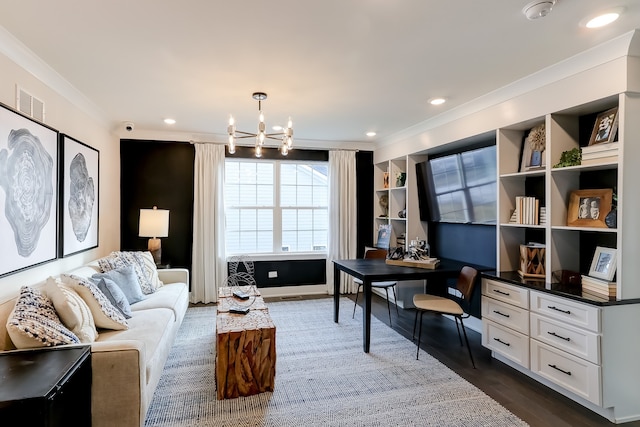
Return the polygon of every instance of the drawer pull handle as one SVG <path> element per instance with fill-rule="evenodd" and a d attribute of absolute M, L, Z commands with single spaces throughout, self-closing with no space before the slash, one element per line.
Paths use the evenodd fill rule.
<path fill-rule="evenodd" d="M 500 291 L 502 290 L 497 289 L 493 289 L 494 292 L 497 293 L 507 296 L 511 295 L 509 294 L 511 293 Z"/>
<path fill-rule="evenodd" d="M 570 337 L 565 337 L 561 336 L 554 332 L 548 332 L 548 334 L 553 336 L 564 340 L 568 342 L 570 341 Z"/>
<path fill-rule="evenodd" d="M 548 366 L 561 372 L 565 374 L 570 376 L 571 374 L 571 372 L 570 371 L 566 371 L 557 367 L 556 365 L 548 364 Z"/>
<path fill-rule="evenodd" d="M 498 338 L 494 338 L 494 340 L 504 345 L 509 346 L 510 346 L 510 343 L 505 342 Z"/>
<path fill-rule="evenodd" d="M 566 314 L 570 314 L 572 313 L 568 310 L 563 310 L 558 308 L 554 306 L 548 306 L 548 308 L 553 310 L 561 312 Z"/>
<path fill-rule="evenodd" d="M 510 316 L 510 315 L 499 312 L 501 311 L 496 310 L 492 311 L 496 314 L 500 315 L 504 317 L 509 318 Z"/>

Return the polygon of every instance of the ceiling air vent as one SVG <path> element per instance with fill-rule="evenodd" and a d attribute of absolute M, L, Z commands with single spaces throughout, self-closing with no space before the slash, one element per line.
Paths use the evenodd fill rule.
<path fill-rule="evenodd" d="M 44 102 L 30 94 L 20 87 L 16 85 L 16 108 L 21 112 L 43 123 L 45 122 L 45 106 Z"/>

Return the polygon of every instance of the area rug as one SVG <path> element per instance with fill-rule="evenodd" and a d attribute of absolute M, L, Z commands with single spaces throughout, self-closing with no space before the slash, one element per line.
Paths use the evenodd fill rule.
<path fill-rule="evenodd" d="M 220 401 L 216 399 L 214 367 L 215 359 L 215 307 L 189 307 L 147 414 L 146 426 L 256 426 L 323 426 L 527 426 L 524 422 L 481 391 L 425 352 L 421 352 L 420 360 L 415 360 L 415 345 L 378 320 L 372 317 L 370 354 L 362 351 L 361 312 L 352 320 L 353 301 L 341 299 L 341 316 L 339 324 L 333 323 L 333 300 L 329 298 L 268 303 L 269 310 L 276 326 L 277 355 L 275 391 L 252 396 Z"/>

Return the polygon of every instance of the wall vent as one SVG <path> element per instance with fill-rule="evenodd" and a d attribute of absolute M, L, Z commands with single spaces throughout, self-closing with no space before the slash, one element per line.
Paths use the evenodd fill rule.
<path fill-rule="evenodd" d="M 43 101 L 35 97 L 16 84 L 16 106 L 17 110 L 43 123 L 45 122 L 45 105 Z"/>

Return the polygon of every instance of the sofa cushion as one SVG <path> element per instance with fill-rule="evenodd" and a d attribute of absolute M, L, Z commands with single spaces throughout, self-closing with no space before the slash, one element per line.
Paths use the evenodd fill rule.
<path fill-rule="evenodd" d="M 185 303 L 188 307 L 188 287 L 182 283 L 172 283 L 163 286 L 153 294 L 146 297 L 145 300 L 131 306 L 133 312 L 155 308 L 167 308 L 172 310 L 176 318 L 180 320 L 186 310 Z"/>
<path fill-rule="evenodd" d="M 127 320 L 121 312 L 111 304 L 107 297 L 103 294 L 97 286 L 88 279 L 76 276 L 66 274 L 62 274 L 60 277 L 63 283 L 67 284 L 79 294 L 87 304 L 90 309 L 97 327 L 101 328 L 119 330 L 127 329 L 128 325 Z"/>
<path fill-rule="evenodd" d="M 45 290 L 46 294 L 52 302 L 58 315 L 65 326 L 71 330 L 79 339 L 83 343 L 91 343 L 97 338 L 98 334 L 93 317 L 89 308 L 85 301 L 72 289 L 57 279 L 50 277 L 46 280 Z"/>
<path fill-rule="evenodd" d="M 172 311 L 167 309 L 157 308 L 155 309 L 134 311 L 132 317 L 129 321 L 131 327 L 127 330 L 119 331 L 106 331 L 100 334 L 97 342 L 132 340 L 142 342 L 144 350 L 145 372 L 144 378 L 147 384 L 150 379 L 151 371 L 157 371 L 157 375 L 161 374 L 164 361 L 173 344 L 172 341 L 176 333 L 175 326 L 175 317 Z"/>
<path fill-rule="evenodd" d="M 115 251 L 108 256 L 98 260 L 98 264 L 103 272 L 109 271 L 129 265 L 133 265 L 139 280 L 142 290 L 144 294 L 150 294 L 156 291 L 162 284 L 158 277 L 157 269 L 151 253 L 147 251 Z"/>
<path fill-rule="evenodd" d="M 131 318 L 131 307 L 122 289 L 113 281 L 107 278 L 102 278 L 98 280 L 92 279 L 103 294 L 107 297 L 114 307 L 120 310 L 127 319 Z"/>
<path fill-rule="evenodd" d="M 125 266 L 101 273 L 92 274 L 92 279 L 99 280 L 104 278 L 116 284 L 123 292 L 126 297 L 129 304 L 134 304 L 144 299 L 144 295 L 137 275 L 133 265 L 125 265 Z"/>
<path fill-rule="evenodd" d="M 81 343 L 79 338 L 71 331 L 63 325 L 56 313 L 55 308 L 51 300 L 41 292 L 28 286 L 23 286 L 14 308 L 6 324 L 7 331 L 17 349 L 32 348 Z"/>

